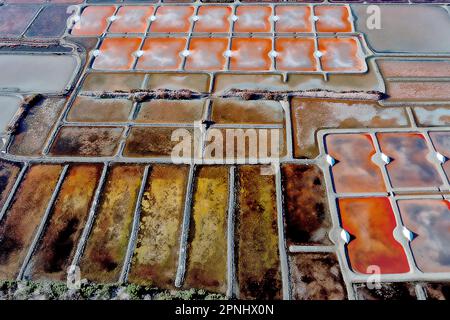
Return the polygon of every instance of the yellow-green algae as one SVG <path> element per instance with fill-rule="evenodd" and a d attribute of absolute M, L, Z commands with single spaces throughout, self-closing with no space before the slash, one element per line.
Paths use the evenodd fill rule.
<path fill-rule="evenodd" d="M 236 239 L 238 239 L 237 250 L 238 257 L 237 272 L 239 287 L 239 299 L 281 299 L 281 285 L 280 266 L 278 246 L 277 217 L 275 175 L 262 175 L 266 171 L 260 166 L 241 166 L 238 171 L 239 186 L 238 191 L 238 222 Z"/>
<path fill-rule="evenodd" d="M 186 288 L 199 288 L 216 292 L 225 293 L 226 289 L 227 253 L 227 234 L 228 184 L 228 167 L 222 166 L 205 166 L 198 169 L 192 216 L 190 228 L 190 241 L 187 268 L 187 275 L 185 284 Z"/>
<path fill-rule="evenodd" d="M 84 255 L 80 263 L 80 267 L 83 278 L 97 282 L 110 283 L 118 281 L 123 264 L 130 236 L 136 203 L 141 183 L 144 167 L 135 165 L 118 165 L 111 167 L 92 232 L 88 240 Z"/>
<path fill-rule="evenodd" d="M 184 205 L 189 168 L 185 166 L 156 165 L 152 167 L 142 201 L 141 206 L 140 225 L 137 238 L 137 243 L 133 256 L 131 269 L 128 279 L 131 283 L 153 285 L 162 288 L 173 288 L 176 274 Z"/>

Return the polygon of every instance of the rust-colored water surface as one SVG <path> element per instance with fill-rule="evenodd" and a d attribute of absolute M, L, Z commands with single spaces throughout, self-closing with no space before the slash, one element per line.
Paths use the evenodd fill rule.
<path fill-rule="evenodd" d="M 298 300 L 343 300 L 347 298 L 347 293 L 336 256 L 331 253 L 304 253 L 290 256 L 290 268 L 292 287 L 292 291 L 293 299 Z"/>
<path fill-rule="evenodd" d="M 196 180 L 192 218 L 190 226 L 190 241 L 187 266 L 187 273 L 185 284 L 187 288 L 199 288 L 221 293 L 225 293 L 226 289 L 227 253 L 227 234 L 228 186 L 228 167 L 210 166 L 205 166 L 198 169 Z"/>
<path fill-rule="evenodd" d="M 88 239 L 86 248 L 84 254 L 80 263 L 80 267 L 83 277 L 92 281 L 106 283 L 112 283 L 118 281 L 122 269 L 130 235 L 139 190 L 144 170 L 144 166 L 130 165 L 116 165 L 110 168 L 92 231 Z"/>
<path fill-rule="evenodd" d="M 379 266 L 381 274 L 390 273 L 404 273 L 409 271 L 408 262 L 404 250 L 400 243 L 396 241 L 393 235 L 393 231 L 396 226 L 396 222 L 389 198 L 383 197 L 375 197 L 371 198 L 346 198 L 338 200 L 342 226 L 353 238 L 347 246 L 348 257 L 351 268 L 356 272 L 365 274 L 372 273 L 370 267 L 373 266 Z"/>
<path fill-rule="evenodd" d="M 0 209 L 3 207 L 10 191 L 11 191 L 21 168 L 21 164 L 2 160 L 0 160 Z"/>
<path fill-rule="evenodd" d="M 17 275 L 22 264 L 39 225 L 43 217 L 62 170 L 61 165 L 34 165 L 27 171 L 26 175 L 14 197 L 13 202 L 0 223 L 0 279 L 14 279 Z"/>
<path fill-rule="evenodd" d="M 274 175 L 261 175 L 261 166 L 243 166 L 238 168 L 238 195 L 237 226 L 236 231 L 237 275 L 239 286 L 239 299 L 282 299 L 281 291 L 282 287 L 280 271 L 280 264 L 278 246 L 277 215 L 275 182 Z"/>
<path fill-rule="evenodd" d="M 94 164 L 85 164 L 81 165 L 74 165 L 70 167 L 60 190 L 53 209 L 52 210 L 50 219 L 29 266 L 33 279 L 48 279 L 65 281 L 67 274 L 67 269 L 71 264 L 82 232 L 89 213 L 97 184 L 101 174 L 102 166 Z"/>
<path fill-rule="evenodd" d="M 421 271 L 426 272 L 450 272 L 450 251 L 448 247 L 450 240 L 450 203 L 448 200 L 436 199 L 418 199 L 416 200 L 399 200 L 398 204 L 404 225 L 416 235 L 410 244 L 416 264 Z"/>
<path fill-rule="evenodd" d="M 331 243 L 328 237 L 328 232 L 331 226 L 330 214 L 326 197 L 324 180 L 322 172 L 317 166 L 305 165 L 286 164 L 282 166 L 282 173 L 284 192 L 286 241 L 291 245 L 294 244 L 305 245 L 320 244 L 327 245 Z"/>
<path fill-rule="evenodd" d="M 441 186 L 442 182 L 436 168 L 427 158 L 430 151 L 428 147 L 424 136 L 419 133 L 395 133 L 378 133 L 377 136 L 380 146 L 381 151 L 390 157 L 392 160 L 386 167 L 393 187 L 437 187 Z"/>
<path fill-rule="evenodd" d="M 380 169 L 376 164 L 372 162 L 372 157 L 376 152 L 371 136 L 368 134 L 330 134 L 325 137 L 327 152 L 330 156 L 338 161 L 331 169 L 333 177 L 333 181 L 336 192 L 341 193 L 374 192 L 385 192 L 386 189 Z"/>
<path fill-rule="evenodd" d="M 173 288 L 177 269 L 181 230 L 186 190 L 189 168 L 185 166 L 154 165 L 151 170 L 141 205 L 140 223 L 136 246 L 128 279 L 132 283 L 152 285 L 162 288 Z"/>

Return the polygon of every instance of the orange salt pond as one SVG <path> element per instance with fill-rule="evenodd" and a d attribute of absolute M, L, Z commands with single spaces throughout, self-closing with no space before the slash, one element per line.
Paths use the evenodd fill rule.
<path fill-rule="evenodd" d="M 337 200 L 342 223 L 342 227 L 353 237 L 346 247 L 350 266 L 353 271 L 364 274 L 369 274 L 374 273 L 370 266 L 379 266 L 381 274 L 388 274 L 405 273 L 409 271 L 409 265 L 402 245 L 396 241 L 393 235 L 394 228 L 396 227 L 396 222 L 389 198 L 383 197 L 375 197 L 371 198 L 346 198 Z"/>

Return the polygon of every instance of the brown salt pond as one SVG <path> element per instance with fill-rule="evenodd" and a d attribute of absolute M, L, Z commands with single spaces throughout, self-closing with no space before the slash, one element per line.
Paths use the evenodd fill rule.
<path fill-rule="evenodd" d="M 187 265 L 187 273 L 185 283 L 186 288 L 198 288 L 225 294 L 227 284 L 226 280 L 227 264 L 227 234 L 228 186 L 228 167 L 222 166 L 205 166 L 198 169 L 196 179 L 192 217 L 190 226 L 189 247 Z"/>
<path fill-rule="evenodd" d="M 366 284 L 355 284 L 354 287 L 357 300 L 417 300 L 416 296 L 415 287 L 414 283 L 397 282 L 399 283 L 378 283 L 382 288 L 377 288 L 369 289 Z"/>
<path fill-rule="evenodd" d="M 150 73 L 148 81 L 146 88 L 151 90 L 164 89 L 173 90 L 177 90 L 186 89 L 194 92 L 203 93 L 208 93 L 210 90 L 210 75 L 203 73 Z"/>
<path fill-rule="evenodd" d="M 376 192 L 386 192 L 386 189 L 381 170 L 372 160 L 376 152 L 371 136 L 368 134 L 330 134 L 325 137 L 327 153 L 336 160 L 336 164 L 331 167 L 334 185 L 336 192 L 341 193 Z"/>
<path fill-rule="evenodd" d="M 282 178 L 284 190 L 285 220 L 286 240 L 289 245 L 314 245 L 316 244 L 327 245 L 331 244 L 328 234 L 331 224 L 330 214 L 326 196 L 324 179 L 321 171 L 317 166 L 305 165 L 286 164 L 282 166 Z"/>
<path fill-rule="evenodd" d="M 3 160 L 0 160 L 0 211 L 3 206 L 16 180 L 21 169 L 21 164 L 19 163 L 11 162 Z"/>
<path fill-rule="evenodd" d="M 129 91 L 135 89 L 140 89 L 145 78 L 145 74 L 139 73 L 123 73 L 105 72 L 100 73 L 92 73 L 88 74 L 84 80 L 81 90 L 83 92 L 89 91 L 100 92 L 105 91 L 109 92 L 118 91 Z"/>
<path fill-rule="evenodd" d="M 123 122 L 127 121 L 133 105 L 132 101 L 124 99 L 97 99 L 79 96 L 76 99 L 71 107 L 67 117 L 67 121 L 92 122 Z"/>
<path fill-rule="evenodd" d="M 113 283 L 118 281 L 123 265 L 131 231 L 138 194 L 140 188 L 144 167 L 135 165 L 115 165 L 109 169 L 107 180 L 102 195 L 91 234 L 88 239 L 85 251 L 79 265 L 83 277 L 91 281 L 102 283 Z"/>
<path fill-rule="evenodd" d="M 151 169 L 141 204 L 140 222 L 136 245 L 133 256 L 128 281 L 132 283 L 155 286 L 161 288 L 173 288 L 177 270 L 180 240 L 186 190 L 189 168 L 185 166 L 155 165 Z"/>
<path fill-rule="evenodd" d="M 45 99 L 39 102 L 26 111 L 25 117 L 19 122 L 11 144 L 8 151 L 12 154 L 24 156 L 36 155 L 40 155 L 42 152 L 49 134 L 62 110 L 66 101 L 65 99 Z"/>
<path fill-rule="evenodd" d="M 198 100 L 168 100 L 157 99 L 141 103 L 139 112 L 135 122 L 142 123 L 188 123 L 192 124 L 196 121 L 201 121 L 206 103 L 204 99 Z"/>
<path fill-rule="evenodd" d="M 172 135 L 177 128 L 175 127 L 133 127 L 131 130 L 126 143 L 124 151 L 124 155 L 128 157 L 169 157 L 177 144 L 181 143 L 181 139 L 179 140 L 172 141 Z M 190 128 L 182 129 L 182 131 L 188 135 L 191 146 L 191 155 L 194 154 L 194 140 L 197 138 L 194 134 L 194 130 Z M 187 155 L 188 159 L 190 155 Z"/>
<path fill-rule="evenodd" d="M 102 165 L 91 164 L 81 165 L 70 166 L 51 212 L 50 219 L 29 265 L 26 272 L 34 279 L 66 280 L 68 267 L 71 265 L 80 237 L 88 217 L 94 195 L 102 169 Z"/>
<path fill-rule="evenodd" d="M 397 127 L 404 127 L 409 126 L 409 121 L 405 110 L 398 108 L 383 108 L 372 102 L 363 102 L 347 100 L 305 99 L 292 99 L 292 106 L 293 135 L 294 143 L 294 155 L 298 158 L 315 158 L 318 154 L 318 150 L 316 133 L 321 129 L 330 128 L 374 128 Z"/>
<path fill-rule="evenodd" d="M 215 99 L 212 104 L 212 111 L 211 120 L 219 124 L 284 124 L 284 114 L 283 109 L 280 103 L 276 101 L 261 100 L 249 101 L 244 101 L 232 99 Z"/>
<path fill-rule="evenodd" d="M 117 150 L 119 142 L 123 129 L 120 127 L 73 127 L 67 126 L 61 128 L 56 137 L 50 150 L 50 154 L 56 156 L 112 156 Z"/>
<path fill-rule="evenodd" d="M 278 159 L 286 155 L 286 134 L 284 128 L 259 129 L 249 128 L 244 129 L 236 128 L 210 128 L 207 132 L 205 138 L 205 146 L 204 155 L 205 159 L 213 159 L 221 161 L 225 159 L 228 161 L 240 161 L 240 163 L 245 163 L 242 161 L 249 161 L 249 159 Z"/>
<path fill-rule="evenodd" d="M 15 195 L 11 206 L 8 210 L 0 223 L 0 278 L 6 280 L 11 280 L 16 278 L 40 223 L 43 217 L 62 170 L 62 166 L 58 165 L 34 165 L 28 170 Z"/>
<path fill-rule="evenodd" d="M 299 254 L 291 255 L 289 260 L 292 288 L 292 295 L 294 300 L 342 300 L 347 299 L 347 294 L 345 285 L 341 273 L 337 257 L 332 253 L 303 253 Z"/>
<path fill-rule="evenodd" d="M 235 238 L 236 242 L 236 254 L 237 258 L 236 271 L 238 282 L 239 299 L 282 299 L 282 287 L 280 269 L 280 263 L 278 247 L 277 214 L 276 200 L 275 179 L 273 175 L 261 175 L 262 166 L 243 166 L 238 169 L 237 221 Z"/>

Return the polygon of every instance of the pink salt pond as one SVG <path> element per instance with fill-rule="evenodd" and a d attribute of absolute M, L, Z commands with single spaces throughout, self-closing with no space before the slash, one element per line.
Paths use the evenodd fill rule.
<path fill-rule="evenodd" d="M 437 167 L 430 162 L 427 158 L 431 150 L 428 147 L 424 136 L 419 133 L 403 133 L 393 132 L 391 133 L 378 133 L 377 138 L 382 152 L 389 157 L 391 161 L 386 166 L 392 186 L 395 188 L 418 188 L 423 187 L 436 188 L 442 186 L 442 181 L 437 170 Z"/>
<path fill-rule="evenodd" d="M 386 192 L 386 188 L 383 179 L 380 168 L 371 160 L 376 152 L 372 139 L 369 134 L 330 134 L 325 137 L 327 153 L 336 160 L 336 164 L 331 169 L 335 190 L 339 193 L 376 192 Z"/>
<path fill-rule="evenodd" d="M 447 159 L 450 159 L 450 132 L 430 132 L 429 134 L 435 149 L 439 154 L 435 154 L 439 161 L 443 162 L 442 166 L 446 174 L 448 180 L 450 180 L 450 161 Z"/>
<path fill-rule="evenodd" d="M 450 252 L 448 245 L 450 242 L 450 201 L 441 199 L 415 199 L 411 200 L 399 200 L 398 204 L 402 218 L 404 224 L 409 231 L 413 232 L 414 237 L 410 243 L 410 245 L 417 267 L 424 272 L 450 272 Z"/>

